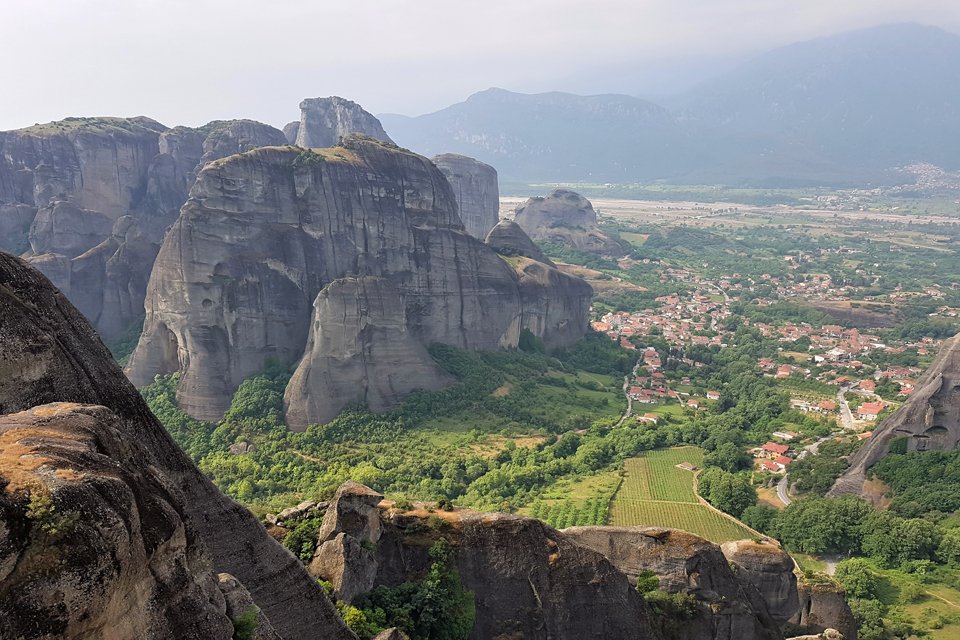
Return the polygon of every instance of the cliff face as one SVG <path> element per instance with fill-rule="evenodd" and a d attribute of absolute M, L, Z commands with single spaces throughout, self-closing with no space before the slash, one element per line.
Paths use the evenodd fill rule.
<path fill-rule="evenodd" d="M 0 134 L 0 230 L 5 231 L 0 248 L 25 253 L 74 302 L 107 340 L 120 336 L 140 318 L 148 277 L 165 230 L 174 220 L 200 164 L 261 145 L 281 143 L 284 139 L 278 130 L 250 121 L 215 122 L 198 129 L 180 127 L 171 130 L 147 118 L 87 118 L 67 120 Z"/>
<path fill-rule="evenodd" d="M 9 559 L 51 560 L 35 553 L 21 499 L 3 492 L 5 526 L 0 529 L 0 589 L 18 598 L 15 616 L 39 608 L 49 613 L 57 628 L 82 630 L 103 620 L 92 607 L 106 607 L 105 614 L 137 611 L 130 624 L 152 621 L 171 633 L 139 634 L 139 626 L 113 628 L 117 634 L 62 636 L 56 630 L 26 637 L 212 638 L 231 637 L 222 597 L 209 588 L 217 585 L 216 571 L 235 575 L 284 639 L 352 638 L 317 585 L 293 556 L 268 536 L 253 515 L 218 492 L 171 440 L 82 316 L 47 279 L 18 258 L 0 253 L 0 414 L 21 414 L 4 418 L 0 472 L 5 484 L 41 482 L 53 496 L 53 516 L 78 514 L 76 533 L 56 544 L 73 559 L 69 564 L 43 565 L 45 576 L 37 576 Z M 91 615 L 80 620 L 81 610 L 71 613 L 58 598 L 90 596 Z M 38 590 L 20 593 L 14 587 L 32 579 Z M 28 618 L 14 622 L 30 630 L 37 620 Z M 98 406 L 41 407 L 56 402 Z M 74 564 L 88 573 L 77 576 L 70 567 Z M 63 583 L 78 591 L 56 591 Z"/>
<path fill-rule="evenodd" d="M 0 497 L 0 614 L 4 621 L 3 638 L 204 638 L 230 640 L 234 633 L 205 548 L 182 516 L 183 497 L 166 477 L 138 462 L 144 453 L 138 442 L 125 439 L 122 421 L 105 407 L 62 403 L 42 405 L 20 413 L 0 416 L 0 484 L 5 485 Z"/>
<path fill-rule="evenodd" d="M 682 637 L 718 640 L 737 640 L 741 638 L 782 638 L 781 628 L 786 619 L 774 619 L 763 594 L 754 584 L 733 571 L 718 546 L 684 531 L 655 528 L 627 527 L 576 527 L 562 531 L 578 544 L 601 553 L 634 582 L 642 571 L 653 571 L 659 577 L 661 589 L 673 593 L 680 592 L 692 594 L 701 605 L 698 615 L 682 625 Z M 792 561 L 777 576 L 787 581 L 792 578 Z M 796 582 L 794 578 L 792 582 L 793 609 L 788 616 L 796 609 Z M 788 559 L 785 553 L 777 552 Z"/>
<path fill-rule="evenodd" d="M 904 405 L 875 428 L 872 436 L 850 459 L 850 467 L 836 482 L 827 495 L 833 496 L 851 494 L 862 495 L 868 469 L 888 454 L 892 443 L 902 438 L 906 439 L 907 451 L 950 450 L 960 447 L 960 336 L 955 336 L 944 343 L 936 358 L 918 382 L 913 393 Z"/>
<path fill-rule="evenodd" d="M 597 225 L 597 216 L 590 201 L 575 192 L 564 189 L 557 189 L 546 196 L 530 198 L 515 209 L 515 222 L 535 241 L 547 241 L 561 243 L 577 250 L 611 256 L 617 256 L 623 253 L 619 245 L 600 230 Z"/>
<path fill-rule="evenodd" d="M 355 483 L 344 484 L 326 510 L 310 572 L 332 582 L 338 598 L 353 603 L 378 585 L 394 586 L 423 577 L 430 566 L 429 547 L 442 536 L 452 546 L 455 565 L 465 588 L 473 593 L 478 614 L 471 638 L 682 638 L 686 640 L 771 640 L 782 638 L 781 626 L 798 609 L 797 586 L 789 556 L 770 544 L 759 561 L 746 562 L 743 549 L 739 555 L 752 574 L 746 575 L 739 566 L 731 567 L 718 546 L 683 531 L 652 528 L 578 527 L 557 531 L 536 520 L 500 514 L 479 513 L 463 509 L 452 511 L 398 510 L 371 489 Z M 658 617 L 634 588 L 637 576 L 648 570 L 658 574 L 662 591 L 691 594 L 696 600 L 697 611 L 691 616 Z M 757 588 L 753 578 L 760 573 L 770 574 Z"/>
<path fill-rule="evenodd" d="M 448 381 L 426 356 L 425 347 L 435 341 L 463 348 L 491 350 L 516 345 L 522 328 L 529 328 L 551 346 L 568 344 L 586 332 L 590 290 L 586 284 L 544 265 L 519 272 L 483 244 L 464 232 L 449 183 L 429 160 L 368 138 L 355 137 L 334 149 L 307 151 L 290 147 L 263 149 L 206 165 L 161 250 L 149 286 L 144 331 L 127 371 L 136 385 L 148 384 L 156 374 L 182 371 L 178 397 L 184 409 L 202 419 L 219 419 L 241 380 L 259 372 L 268 358 L 300 363 L 286 393 L 288 425 L 297 429 L 333 418 L 345 403 L 359 399 L 383 409 L 413 388 L 435 388 Z"/>
<path fill-rule="evenodd" d="M 457 201 L 459 213 L 467 233 L 482 241 L 499 220 L 499 192 L 497 172 L 493 167 L 469 157 L 455 154 L 442 154 L 431 159 L 450 183 Z"/>
<path fill-rule="evenodd" d="M 340 97 L 333 97 L 304 99 L 300 104 L 301 118 L 299 125 L 296 129 L 295 142 L 297 146 L 305 148 L 325 148 L 334 146 L 342 139 L 352 134 L 359 134 L 393 144 L 376 117 L 366 111 L 358 104 Z M 286 125 L 287 134 L 293 133 L 293 127 Z"/>

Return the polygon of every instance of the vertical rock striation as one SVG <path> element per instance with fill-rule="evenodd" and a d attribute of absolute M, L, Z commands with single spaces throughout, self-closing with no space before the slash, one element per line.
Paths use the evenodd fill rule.
<path fill-rule="evenodd" d="M 53 427 L 48 418 L 59 410 L 38 409 L 32 414 L 8 419 L 33 421 L 35 425 L 5 431 L 9 440 L 1 460 L 0 473 L 8 483 L 22 471 L 22 447 L 40 447 L 30 465 L 49 458 L 65 490 L 88 496 L 87 486 L 108 502 L 106 511 L 80 511 L 83 525 L 103 532 L 84 539 L 84 552 L 99 556 L 85 559 L 92 568 L 117 551 L 119 561 L 107 563 L 104 575 L 125 576 L 123 549 L 141 555 L 130 560 L 146 564 L 155 556 L 153 583 L 132 568 L 131 580 L 103 581 L 93 606 L 116 597 L 141 611 L 140 604 L 147 601 L 153 612 L 176 606 L 176 617 L 187 622 L 202 615 L 196 589 L 208 594 L 220 612 L 224 603 L 216 587 L 216 572 L 232 573 L 244 586 L 278 632 L 286 640 L 306 640 L 320 637 L 342 640 L 355 638 L 343 625 L 326 596 L 296 558 L 271 539 L 251 513 L 221 494 L 179 449 L 120 370 L 87 321 L 48 280 L 21 260 L 0 252 L 0 416 L 58 402 L 99 405 L 104 409 L 69 408 L 70 424 L 56 425 L 60 435 L 46 433 Z M 159 638 L 219 638 L 222 619 L 209 615 L 210 634 L 188 631 L 155 636 Z M 6 572 L 10 533 L 20 531 L 15 526 L 0 534 L 0 571 Z M 41 480 L 50 487 L 56 504 L 60 484 L 40 468 Z M 152 584 L 162 587 L 162 601 L 149 600 Z M 146 637 L 144 635 L 96 634 L 81 637 Z M 211 564 L 209 578 L 200 574 L 204 557 Z M 104 585 L 115 585 L 119 596 L 103 592 Z M 114 531 L 131 538 L 117 542 Z M 86 579 L 96 582 L 99 574 L 93 571 Z M 136 504 L 129 502 L 127 486 Z"/>
<path fill-rule="evenodd" d="M 180 127 L 171 130 L 148 118 L 75 118 L 0 134 L 0 230 L 4 232 L 0 248 L 27 254 L 32 262 L 47 274 L 109 341 L 118 338 L 139 322 L 149 274 L 165 231 L 175 219 L 200 166 L 212 160 L 263 145 L 284 143 L 280 131 L 253 121 L 217 121 L 196 129 Z"/>
<path fill-rule="evenodd" d="M 305 99 L 300 103 L 301 117 L 299 125 L 296 129 L 295 145 L 305 148 L 325 148 L 335 146 L 341 139 L 353 134 L 359 134 L 393 144 L 391 140 L 376 117 L 363 109 L 359 104 L 337 96 Z M 294 128 L 288 124 L 284 131 L 289 134 Z"/>
<path fill-rule="evenodd" d="M 189 199 L 162 246 L 150 283 L 143 334 L 127 370 L 136 385 L 148 384 L 156 375 L 182 371 L 177 397 L 185 410 L 202 419 L 219 419 L 241 381 L 261 370 L 268 358 L 299 365 L 286 393 L 288 425 L 297 429 L 333 418 L 348 401 L 363 400 L 376 409 L 391 406 L 412 388 L 437 388 L 449 380 L 429 359 L 425 347 L 436 342 L 468 349 L 492 350 L 516 345 L 521 330 L 527 327 L 551 346 L 569 345 L 587 330 L 590 286 L 547 265 L 528 261 L 519 270 L 463 230 L 450 184 L 430 161 L 367 137 L 353 137 L 337 148 L 310 151 L 290 147 L 262 149 L 209 164 L 201 172 Z"/>
<path fill-rule="evenodd" d="M 487 235 L 499 220 L 499 192 L 497 172 L 493 167 L 469 157 L 455 154 L 442 154 L 431 159 L 451 184 L 458 206 L 460 217 L 468 233 L 479 240 L 485 240 Z"/>

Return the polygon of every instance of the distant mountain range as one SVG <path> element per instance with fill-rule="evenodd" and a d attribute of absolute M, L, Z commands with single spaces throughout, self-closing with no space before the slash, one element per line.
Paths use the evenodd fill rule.
<path fill-rule="evenodd" d="M 819 185 L 860 185 L 903 181 L 895 167 L 925 161 L 952 170 L 960 168 L 960 36 L 932 27 L 900 23 L 779 47 L 687 92 L 655 103 L 626 95 L 581 96 L 558 92 L 529 95 L 492 88 L 437 112 L 416 117 L 384 114 L 379 119 L 396 142 L 428 156 L 449 151 L 472 156 L 495 166 L 506 181 L 562 181 L 635 182 L 661 180 L 689 183 L 718 183 L 766 186 Z"/>

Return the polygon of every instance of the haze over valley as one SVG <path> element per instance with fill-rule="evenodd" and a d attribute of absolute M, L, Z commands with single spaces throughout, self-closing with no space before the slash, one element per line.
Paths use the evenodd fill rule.
<path fill-rule="evenodd" d="M 11 64 L 4 73 L 13 98 L 0 105 L 0 320 L 0 640 L 860 640 L 955 639 L 960 633 L 960 16 L 951 2 L 717 3 L 462 3 L 195 3 L 86 0 L 58 7 L 25 4 L 1 8 Z"/>

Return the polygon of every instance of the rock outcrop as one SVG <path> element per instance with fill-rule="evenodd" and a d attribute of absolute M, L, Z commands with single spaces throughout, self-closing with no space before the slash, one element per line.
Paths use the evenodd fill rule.
<path fill-rule="evenodd" d="M 244 632 L 250 632 L 252 626 L 252 634 L 244 636 L 252 640 L 284 640 L 281 636 L 276 632 L 269 620 L 260 608 L 255 603 L 249 593 L 235 577 L 226 573 L 220 573 L 218 577 L 218 587 L 224 598 L 226 606 L 226 614 L 234 624 L 234 638 L 242 635 L 236 632 L 237 627 L 243 626 Z"/>
<path fill-rule="evenodd" d="M 432 342 L 485 351 L 516 346 L 521 329 L 529 329 L 551 347 L 571 344 L 586 332 L 591 290 L 582 280 L 562 274 L 549 265 L 528 260 L 515 267 L 463 230 L 449 183 L 432 163 L 416 155 L 366 137 L 353 137 L 337 148 L 310 151 L 291 147 L 265 148 L 212 163 L 202 170 L 188 200 L 160 251 L 149 287 L 144 330 L 127 372 L 137 386 L 151 382 L 155 375 L 181 371 L 178 398 L 184 410 L 201 419 L 219 420 L 240 382 L 261 370 L 268 358 L 299 365 L 286 391 L 287 423 L 296 430 L 334 418 L 347 403 L 360 399 L 375 408 L 389 407 L 412 388 L 436 388 L 449 381 L 428 356 L 426 349 Z"/>
<path fill-rule="evenodd" d="M 493 167 L 469 157 L 455 154 L 443 154 L 433 157 L 432 161 L 449 181 L 453 189 L 461 219 L 467 232 L 481 241 L 486 239 L 487 235 L 499 220 L 499 189 L 497 172 Z"/>
<path fill-rule="evenodd" d="M 138 442 L 125 439 L 123 423 L 113 412 L 101 406 L 56 403 L 37 406 L 27 411 L 0 416 L 0 614 L 3 638 L 202 638 L 230 640 L 234 631 L 205 549 L 181 513 L 183 498 L 169 480 L 139 461 L 144 452 Z"/>
<path fill-rule="evenodd" d="M 514 219 L 532 240 L 554 242 L 566 245 L 576 250 L 610 256 L 618 256 L 623 254 L 623 250 L 618 243 L 607 236 L 597 227 L 597 216 L 590 201 L 577 193 L 566 189 L 556 189 L 545 197 L 534 197 L 517 206 Z"/>
<path fill-rule="evenodd" d="M 485 240 L 486 244 L 499 254 L 506 257 L 526 257 L 550 266 L 556 266 L 530 238 L 517 223 L 510 220 L 501 220 L 496 226 L 491 229 Z"/>
<path fill-rule="evenodd" d="M 771 617 L 782 627 L 799 609 L 799 595 L 794 560 L 780 548 L 772 543 L 758 542 L 751 540 L 740 540 L 721 544 L 721 550 L 740 582 L 746 582 L 754 586 L 764 599 Z"/>
<path fill-rule="evenodd" d="M 573 527 L 562 532 L 575 543 L 601 553 L 633 582 L 644 571 L 652 571 L 659 577 L 661 589 L 673 593 L 681 592 L 693 595 L 701 605 L 698 617 L 681 624 L 683 637 L 722 640 L 737 640 L 741 638 L 768 638 L 772 640 L 782 637 L 780 630 L 786 619 L 777 620 L 772 617 L 762 593 L 756 589 L 754 583 L 733 572 L 718 545 L 683 531 L 658 528 L 628 527 Z M 793 562 L 784 570 L 792 579 Z M 794 579 L 792 597 L 796 606 L 796 583 Z M 787 618 L 794 613 L 795 609 L 787 612 Z"/>
<path fill-rule="evenodd" d="M 300 126 L 300 120 L 288 123 L 283 127 L 282 131 L 288 144 L 295 144 L 296 142 Z"/>
<path fill-rule="evenodd" d="M 127 603 L 145 617 L 159 615 L 168 606 L 177 608 L 175 619 L 157 624 L 173 625 L 177 619 L 210 625 L 208 634 L 187 630 L 152 636 L 118 628 L 117 635 L 95 633 L 79 637 L 230 638 L 222 596 L 216 586 L 216 571 L 235 575 L 284 640 L 324 637 L 343 640 L 355 638 L 343 625 L 325 595 L 295 557 L 270 538 L 250 512 L 221 494 L 179 449 L 120 370 L 87 321 L 46 278 L 21 260 L 0 252 L 0 414 L 25 426 L 8 428 L 0 472 L 8 486 L 17 477 L 36 475 L 52 491 L 55 517 L 59 503 L 68 516 L 73 504 L 81 506 L 78 534 L 62 543 L 83 545 L 81 557 L 68 564 L 46 566 L 48 585 L 55 585 L 58 575 L 70 581 L 70 565 L 87 566 L 92 572 L 70 584 L 90 586 L 103 579 L 93 604 Z M 10 578 L 9 554 L 22 552 L 26 533 L 23 511 L 4 493 L 5 515 L 12 509 L 15 524 L 0 535 L 0 568 Z M 65 411 L 41 406 L 59 402 L 98 406 L 103 408 L 75 407 Z M 75 597 L 72 591 L 46 593 L 33 589 L 33 598 Z M 53 618 L 68 626 L 73 623 L 60 602 Z M 47 637 L 29 631 L 36 620 L 27 618 L 25 637 Z M 123 573 L 126 561 L 148 573 Z M 153 586 L 162 587 L 159 600 L 148 601 Z M 93 624 L 98 618 L 94 610 L 81 624 Z M 29 447 L 49 458 L 29 456 Z M 25 599 L 32 593 L 4 592 Z M 14 618 L 4 615 L 4 629 Z M 212 603 L 204 606 L 200 593 Z M 212 607 L 221 613 L 205 615 Z M 106 574 L 93 570 L 104 565 Z"/>
<path fill-rule="evenodd" d="M 207 162 L 259 146 L 284 143 L 283 135 L 273 127 L 250 121 L 216 121 L 197 129 L 180 127 L 171 130 L 148 118 L 75 118 L 0 134 L 0 233 L 0 248 L 23 253 L 55 283 L 108 340 L 115 340 L 137 326 L 143 314 L 143 302 L 149 275 L 166 229 L 174 221 L 200 166 Z"/>
<path fill-rule="evenodd" d="M 904 405 L 880 423 L 873 431 L 873 436 L 850 458 L 850 467 L 838 479 L 827 495 L 834 496 L 849 494 L 864 495 L 864 484 L 870 467 L 889 453 L 892 442 L 904 440 L 907 451 L 950 450 L 960 447 L 960 334 L 946 341 L 935 359 L 917 383 L 913 393 Z"/>
<path fill-rule="evenodd" d="M 847 640 L 856 640 L 858 626 L 842 590 L 833 584 L 808 584 L 802 581 L 798 586 L 800 606 L 796 614 L 789 621 L 809 633 L 822 633 L 830 629 L 837 631 Z"/>
<path fill-rule="evenodd" d="M 310 570 L 314 575 L 332 581 L 340 594 L 344 585 L 354 601 L 376 586 L 394 586 L 424 577 L 430 566 L 429 547 L 441 537 L 449 543 L 455 567 L 465 588 L 474 595 L 477 615 L 471 638 L 682 638 L 686 640 L 776 640 L 783 637 L 782 625 L 797 612 L 797 587 L 790 558 L 771 543 L 762 552 L 750 548 L 747 540 L 729 547 L 739 563 L 731 566 L 718 546 L 686 532 L 658 528 L 578 527 L 557 531 L 534 519 L 459 509 L 445 511 L 397 509 L 366 487 L 350 482 L 339 489 L 327 513 Z M 697 611 L 691 616 L 657 617 L 633 586 L 644 571 L 657 573 L 662 591 L 693 595 Z"/>
<path fill-rule="evenodd" d="M 297 146 L 305 148 L 327 148 L 338 144 L 340 140 L 354 134 L 364 135 L 388 143 L 393 143 L 377 118 L 362 108 L 359 104 L 337 96 L 322 98 L 313 98 L 305 99 L 300 103 L 301 119 L 297 128 L 295 142 Z"/>

